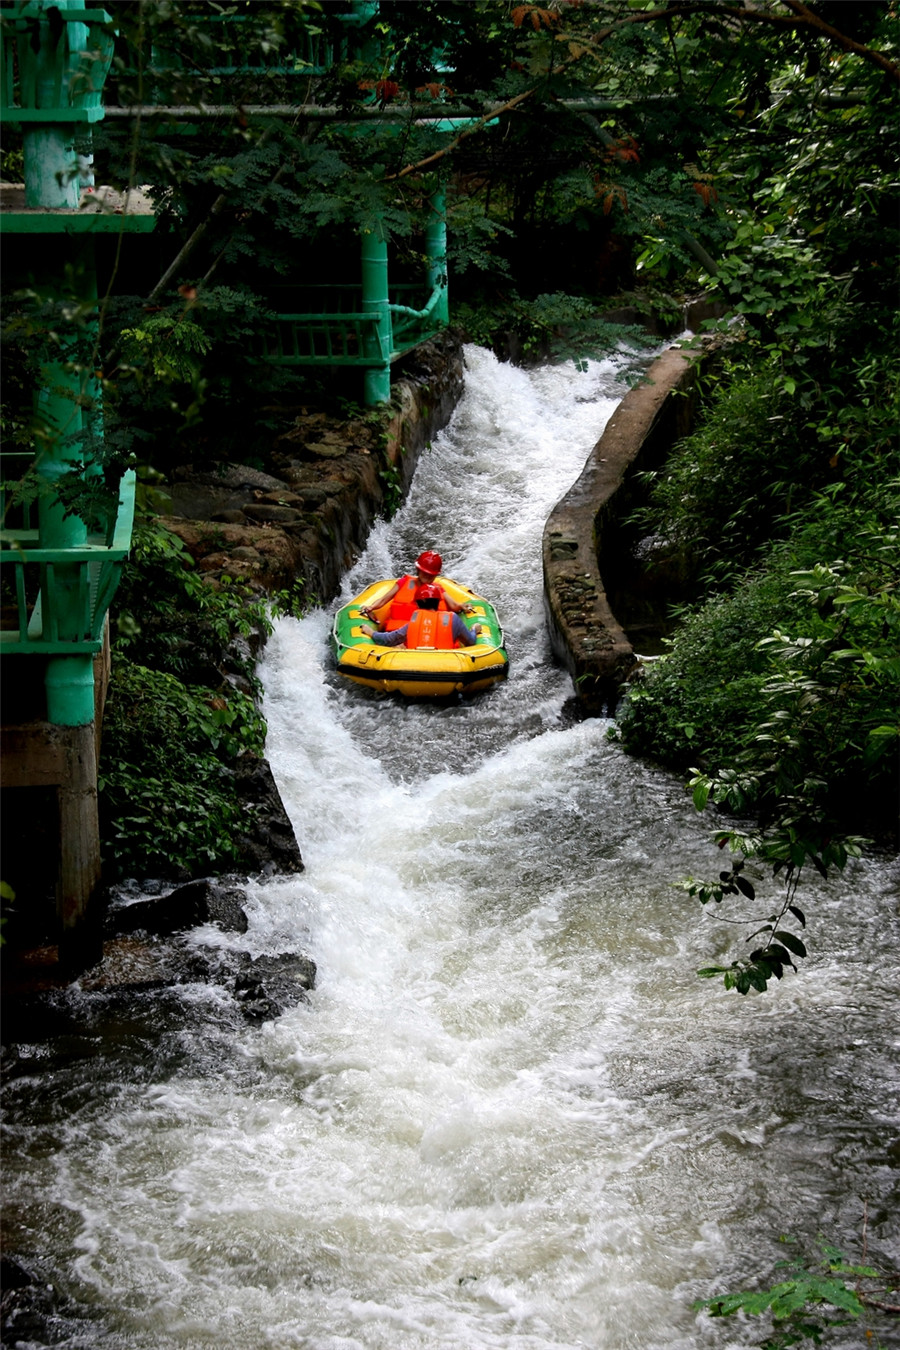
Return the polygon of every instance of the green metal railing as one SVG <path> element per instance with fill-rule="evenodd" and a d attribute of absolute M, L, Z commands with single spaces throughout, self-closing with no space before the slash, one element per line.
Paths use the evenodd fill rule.
<path fill-rule="evenodd" d="M 121 482 L 118 511 L 106 535 L 90 536 L 85 544 L 70 548 L 40 548 L 37 530 L 15 529 L 0 531 L 0 564 L 2 568 L 3 626 L 0 630 L 0 651 L 4 654 L 67 656 L 95 654 L 101 650 L 106 615 L 120 580 L 122 565 L 130 549 L 135 499 L 134 472 L 128 472 Z"/>
<path fill-rule="evenodd" d="M 296 292 L 291 288 L 291 298 L 306 304 L 293 312 L 276 312 L 269 331 L 263 337 L 262 358 L 277 364 L 301 366 L 316 365 L 341 365 L 371 368 L 391 363 L 413 347 L 433 336 L 443 327 L 443 321 L 435 317 L 446 288 L 437 285 L 421 307 L 399 301 L 413 301 L 422 295 L 422 288 L 412 285 L 391 288 L 391 302 L 387 306 L 392 320 L 389 344 L 385 339 L 381 311 L 364 308 L 360 286 L 305 287 Z M 283 303 L 288 295 L 282 294 L 274 303 Z"/>
<path fill-rule="evenodd" d="M 261 355 L 266 360 L 276 364 L 297 366 L 326 365 L 370 366 L 383 364 L 391 352 L 382 352 L 378 328 L 380 316 L 377 312 L 359 309 L 330 311 L 318 308 L 274 315 L 270 328 L 263 334 Z M 358 288 L 346 288 L 355 291 L 355 299 L 360 301 Z"/>
<path fill-rule="evenodd" d="M 367 52 L 375 52 L 371 39 L 362 44 L 358 32 L 377 12 L 376 0 L 347 0 L 345 11 L 332 16 L 339 22 L 330 38 L 316 24 L 294 32 L 294 46 L 289 48 L 264 42 L 254 16 L 247 13 L 195 13 L 190 19 L 210 32 L 209 47 L 196 46 L 189 50 L 154 46 L 151 57 L 150 74 L 184 70 L 199 80 L 213 80 L 217 86 L 234 77 L 280 77 L 287 80 L 326 74 L 337 64 L 363 60 Z"/>

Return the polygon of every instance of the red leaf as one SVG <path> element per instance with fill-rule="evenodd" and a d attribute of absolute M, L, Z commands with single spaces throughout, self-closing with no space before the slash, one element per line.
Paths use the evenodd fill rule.
<path fill-rule="evenodd" d="M 632 136 L 625 136 L 615 140 L 606 150 L 606 159 L 622 162 L 640 162 L 640 156 L 638 144 Z"/>
<path fill-rule="evenodd" d="M 542 23 L 550 28 L 560 17 L 551 10 L 532 5 L 519 5 L 510 12 L 515 28 L 521 27 L 526 17 L 529 18 L 535 31 L 539 31 Z"/>
<path fill-rule="evenodd" d="M 415 91 L 417 94 L 428 93 L 431 97 L 437 99 L 444 93 L 449 97 L 453 97 L 453 91 L 446 85 L 441 83 L 433 82 L 417 87 Z"/>

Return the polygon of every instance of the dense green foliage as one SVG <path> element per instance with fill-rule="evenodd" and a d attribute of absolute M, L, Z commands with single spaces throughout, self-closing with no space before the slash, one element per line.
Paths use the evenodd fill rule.
<path fill-rule="evenodd" d="M 713 882 L 688 878 L 684 888 L 704 904 L 742 901 L 750 930 L 750 953 L 730 965 L 705 969 L 739 991 L 762 990 L 807 951 L 799 932 L 807 920 L 797 901 L 804 870 L 839 871 L 863 845 L 860 833 L 896 847 L 900 750 L 900 603 L 897 543 L 900 526 L 900 458 L 897 441 L 900 380 L 896 305 L 897 227 L 897 140 L 882 133 L 897 118 L 889 103 L 897 77 L 875 62 L 822 61 L 821 54 L 799 69 L 789 61 L 760 72 L 746 135 L 720 147 L 710 189 L 729 176 L 731 237 L 704 277 L 742 317 L 742 328 L 707 392 L 703 421 L 651 483 L 641 526 L 665 539 L 693 570 L 693 595 L 670 649 L 629 697 L 619 731 L 626 747 L 690 773 L 697 809 L 715 802 L 723 819 L 714 841 L 734 857 Z M 850 19 L 846 7 L 806 9 L 824 20 Z M 645 262 L 671 266 L 672 253 L 663 242 Z M 801 89 L 811 102 L 801 113 Z"/>
<path fill-rule="evenodd" d="M 454 318 L 470 342 L 490 347 L 504 334 L 515 339 L 522 362 L 574 360 L 580 369 L 585 369 L 587 360 L 607 353 L 625 341 L 637 347 L 654 345 L 657 341 L 644 326 L 615 323 L 605 319 L 591 300 L 562 293 L 540 294 L 528 301 L 514 292 L 488 305 L 462 302 L 454 309 Z"/>
<path fill-rule="evenodd" d="M 238 690 L 223 698 L 207 688 L 187 685 L 169 674 L 120 659 L 116 665 L 104 733 L 104 766 L 99 782 L 104 858 L 109 876 L 173 876 L 226 869 L 241 862 L 241 852 L 237 840 L 245 813 L 230 776 L 228 760 L 244 750 L 262 754 L 265 727 L 251 700 Z"/>
<path fill-rule="evenodd" d="M 250 655 L 233 644 L 234 637 L 260 639 L 270 630 L 269 607 L 237 587 L 214 590 L 195 575 L 179 540 L 158 527 L 139 526 L 120 590 L 112 683 L 104 720 L 104 749 L 100 781 L 101 834 L 106 870 L 110 877 L 196 874 L 241 864 L 240 838 L 245 810 L 236 790 L 233 765 L 242 756 L 263 754 L 266 728 L 256 703 L 257 688 Z"/>
<path fill-rule="evenodd" d="M 778 898 L 759 899 L 776 912 L 751 923 L 760 945 L 727 968 L 709 967 L 704 975 L 723 975 L 728 988 L 764 990 L 794 957 L 807 954 L 803 940 L 778 927 L 787 914 L 806 924 L 796 900 L 804 866 L 825 874 L 859 852 L 865 835 L 881 844 L 896 845 L 900 751 L 900 469 L 895 446 L 898 376 L 893 346 L 845 363 L 848 379 L 862 368 L 881 396 L 876 400 L 863 379 L 851 388 L 861 401 L 819 399 L 810 406 L 768 384 L 750 360 L 730 367 L 703 426 L 678 449 L 657 488 L 646 526 L 668 531 L 695 557 L 701 600 L 686 612 L 668 652 L 629 696 L 619 731 L 627 749 L 688 770 L 698 810 L 710 802 L 741 823 L 718 829 L 715 841 L 735 854 L 735 866 L 711 883 L 690 878 L 683 885 L 705 904 L 729 896 L 757 899 L 743 862 L 751 862 L 757 882 L 767 873 L 783 882 Z M 764 423 L 777 405 L 779 454 L 765 453 Z M 821 435 L 817 421 L 842 426 L 839 446 Z M 739 484 L 736 495 L 728 490 L 732 474 Z"/>

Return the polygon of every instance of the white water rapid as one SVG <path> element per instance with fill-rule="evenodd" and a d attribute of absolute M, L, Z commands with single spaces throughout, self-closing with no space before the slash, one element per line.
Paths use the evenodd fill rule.
<path fill-rule="evenodd" d="M 729 953 L 742 931 L 714 921 L 671 882 L 717 870 L 708 818 L 697 816 L 679 781 L 621 753 L 602 718 L 578 722 L 564 714 L 572 683 L 551 661 L 543 617 L 540 548 L 544 518 L 573 480 L 623 392 L 628 359 L 523 372 L 468 347 L 466 392 L 451 425 L 422 457 L 410 498 L 393 522 L 378 525 L 340 600 L 368 581 L 404 572 L 423 547 L 442 551 L 446 573 L 495 601 L 507 632 L 510 680 L 476 699 L 444 707 L 389 700 L 340 680 L 330 668 L 327 639 L 334 606 L 279 623 L 263 662 L 271 762 L 304 855 L 305 873 L 252 887 L 246 936 L 202 929 L 191 940 L 267 953 L 305 949 L 319 966 L 311 1001 L 256 1029 L 226 1019 L 230 994 L 202 983 L 181 987 L 178 1000 L 203 1012 L 193 1031 L 158 1007 L 153 1044 L 104 1071 L 102 1054 L 42 1079 L 40 1056 L 9 1092 L 7 1187 L 18 1241 L 48 1251 L 80 1318 L 61 1345 L 154 1350 L 718 1350 L 756 1343 L 751 1326 L 695 1313 L 693 1300 L 748 1286 L 784 1256 L 782 1233 L 812 1242 L 819 1233 L 858 1260 L 866 1207 L 869 1258 L 897 1259 L 897 1219 L 889 1198 L 897 1173 L 897 871 L 886 861 L 859 863 L 843 880 L 807 890 L 811 958 L 767 995 L 742 998 L 696 976 L 696 969 Z M 833 1344 L 860 1345 L 858 1327 Z"/>

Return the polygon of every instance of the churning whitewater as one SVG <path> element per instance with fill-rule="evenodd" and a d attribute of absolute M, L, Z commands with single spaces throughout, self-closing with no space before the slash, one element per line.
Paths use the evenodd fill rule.
<path fill-rule="evenodd" d="M 504 622 L 511 677 L 482 697 L 445 706 L 404 703 L 343 682 L 331 668 L 327 641 L 334 605 L 279 622 L 263 663 L 270 759 L 304 856 L 305 873 L 252 887 L 246 936 L 199 929 L 192 941 L 268 953 L 307 950 L 319 967 L 311 1000 L 259 1029 L 236 1030 L 209 1005 L 230 996 L 200 984 L 179 991 L 205 1017 L 159 1033 L 170 1044 L 131 1076 L 88 1065 L 66 1085 L 70 1104 L 31 1122 L 24 1104 L 9 1124 L 19 1160 L 8 1167 L 14 1206 L 45 1224 L 71 1295 L 90 1307 L 95 1331 L 64 1343 L 158 1350 L 691 1350 L 752 1344 L 752 1328 L 708 1319 L 692 1309 L 693 1300 L 748 1285 L 784 1255 L 779 1236 L 826 1237 L 857 1257 L 866 1205 L 870 1256 L 897 1257 L 891 1137 L 896 1138 L 898 925 L 890 864 L 860 863 L 842 883 L 816 885 L 804 906 L 816 922 L 806 969 L 761 997 L 740 998 L 696 977 L 696 968 L 727 955 L 740 931 L 707 916 L 672 882 L 717 868 L 708 819 L 696 815 L 679 781 L 622 754 L 603 719 L 570 718 L 571 681 L 551 660 L 542 607 L 541 532 L 548 511 L 573 481 L 643 358 L 619 353 L 579 374 L 572 366 L 521 371 L 469 346 L 465 395 L 449 427 L 422 457 L 409 499 L 391 523 L 379 523 L 336 604 L 372 580 L 405 572 L 424 547 L 441 551 L 446 574 L 491 598 Z"/>

